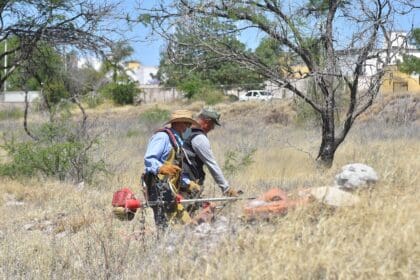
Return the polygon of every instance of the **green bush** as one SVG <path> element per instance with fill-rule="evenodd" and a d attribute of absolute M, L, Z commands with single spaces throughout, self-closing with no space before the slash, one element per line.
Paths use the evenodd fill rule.
<path fill-rule="evenodd" d="M 133 104 L 134 102 L 134 96 L 138 93 L 139 89 L 138 89 L 136 84 L 131 82 L 122 84 L 118 83 L 111 83 L 107 85 L 104 89 L 105 93 L 106 96 L 110 96 L 111 99 L 117 104 L 122 105 L 129 104 Z"/>
<path fill-rule="evenodd" d="M 42 125 L 36 132 L 38 139 L 29 141 L 20 142 L 16 142 L 13 136 L 10 140 L 3 137 L 4 142 L 0 147 L 6 151 L 8 157 L 8 161 L 4 163 L 0 163 L 0 176 L 7 176 L 13 178 L 39 176 L 54 177 L 60 180 L 69 180 L 78 182 L 83 181 L 91 182 L 96 173 L 107 172 L 104 160 L 94 160 L 89 151 L 95 148 L 98 144 L 98 140 L 89 140 L 65 122 L 59 123 L 50 123 Z"/>
<path fill-rule="evenodd" d="M 147 110 L 140 115 L 140 122 L 144 124 L 148 127 L 149 130 L 155 126 L 160 125 L 169 119 L 170 113 L 168 110 L 162 109 L 157 106 L 154 106 L 156 107 Z"/>
<path fill-rule="evenodd" d="M 224 95 L 222 91 L 215 89 L 213 85 L 209 81 L 203 80 L 193 76 L 189 79 L 184 81 L 178 86 L 178 90 L 182 91 L 187 99 L 198 101 L 203 101 L 209 105 L 213 105 L 220 102 L 224 100 Z"/>
<path fill-rule="evenodd" d="M 194 96 L 193 100 L 202 101 L 203 101 L 208 105 L 213 105 L 219 103 L 223 101 L 225 97 L 223 93 L 221 91 L 212 89 L 206 89 L 208 90 L 204 90 Z"/>
<path fill-rule="evenodd" d="M 100 94 L 95 92 L 96 93 L 91 92 L 93 93 L 89 93 L 84 96 L 83 97 L 82 101 L 87 104 L 88 108 L 95 108 L 100 105 L 103 104 L 104 100 L 104 96 Z"/>
<path fill-rule="evenodd" d="M 50 81 L 45 85 L 43 90 L 42 92 L 45 99 L 51 104 L 56 104 L 60 102 L 62 100 L 67 99 L 71 96 L 70 95 L 63 82 L 61 81 Z"/>
<path fill-rule="evenodd" d="M 17 108 L 9 108 L 11 109 L 1 110 L 0 113 L 0 122 L 1 120 L 12 119 L 18 119 L 22 117 L 23 117 L 23 112 L 21 109 Z"/>
<path fill-rule="evenodd" d="M 228 175 L 233 175 L 237 173 L 238 171 L 242 170 L 250 165 L 254 162 L 253 157 L 256 151 L 256 148 L 252 148 L 250 149 L 240 150 L 240 149 L 228 151 L 225 155 L 225 159 L 223 167 L 224 172 Z"/>

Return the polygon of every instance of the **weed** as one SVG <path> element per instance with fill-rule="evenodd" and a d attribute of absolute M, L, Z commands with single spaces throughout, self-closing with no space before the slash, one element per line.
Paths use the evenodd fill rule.
<path fill-rule="evenodd" d="M 170 113 L 168 110 L 162 109 L 157 106 L 154 106 L 156 107 L 147 110 L 141 114 L 140 118 L 140 122 L 143 124 L 150 130 L 159 125 L 160 125 L 169 119 Z"/>
<path fill-rule="evenodd" d="M 224 172 L 228 175 L 233 175 L 237 173 L 250 165 L 254 162 L 253 159 L 253 155 L 255 154 L 256 150 L 257 149 L 253 148 L 252 149 L 242 152 L 239 150 L 229 150 L 225 155 L 225 159 L 223 167 Z"/>
<path fill-rule="evenodd" d="M 11 109 L 1 110 L 0 113 L 0 121 L 10 119 L 18 119 L 23 117 L 23 112 L 21 109 L 17 108 L 9 108 Z"/>

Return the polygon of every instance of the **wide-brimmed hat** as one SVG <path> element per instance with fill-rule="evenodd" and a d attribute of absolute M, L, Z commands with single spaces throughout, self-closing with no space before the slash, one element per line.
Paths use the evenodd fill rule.
<path fill-rule="evenodd" d="M 220 126 L 220 118 L 221 114 L 214 110 L 210 109 L 202 109 L 199 114 L 199 117 L 212 120 L 216 125 Z"/>
<path fill-rule="evenodd" d="M 193 118 L 193 114 L 191 111 L 187 110 L 177 110 L 173 112 L 172 113 L 169 121 L 167 121 L 164 125 L 170 124 L 176 122 L 185 122 L 190 123 L 194 125 L 199 125 Z"/>

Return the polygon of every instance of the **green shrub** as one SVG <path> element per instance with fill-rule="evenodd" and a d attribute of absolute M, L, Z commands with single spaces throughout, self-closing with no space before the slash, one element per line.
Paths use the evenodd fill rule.
<path fill-rule="evenodd" d="M 67 99 L 71 96 L 70 95 L 63 82 L 61 81 L 50 81 L 45 85 L 43 90 L 42 93 L 45 99 L 51 104 L 56 104 L 60 102 L 62 100 Z"/>
<path fill-rule="evenodd" d="M 21 142 L 16 142 L 14 138 L 8 139 L 3 136 L 4 142 L 0 147 L 6 151 L 8 157 L 8 161 L 4 163 L 0 163 L 0 175 L 13 178 L 39 176 L 54 177 L 60 180 L 69 180 L 78 182 L 83 181 L 91 182 L 96 173 L 107 172 L 104 160 L 94 160 L 89 151 L 95 148 L 98 144 L 98 140 L 88 140 L 84 135 L 68 125 L 68 121 L 58 123 L 48 123 L 41 126 L 35 133 L 39 139 Z"/>
<path fill-rule="evenodd" d="M 219 103 L 223 101 L 225 97 L 223 93 L 222 92 L 218 90 L 210 89 L 205 90 L 203 89 L 204 90 L 200 92 L 194 96 L 193 100 L 199 101 L 203 101 L 208 105 L 213 105 Z"/>
<path fill-rule="evenodd" d="M 100 105 L 103 104 L 104 100 L 104 96 L 98 93 L 94 92 L 90 93 L 89 93 L 84 96 L 83 97 L 82 101 L 87 104 L 88 108 L 95 108 Z"/>
<path fill-rule="evenodd" d="M 118 83 L 111 83 L 104 87 L 103 91 L 104 91 L 105 96 L 109 96 L 116 104 L 122 105 L 129 104 L 133 104 L 134 102 L 134 97 L 139 91 L 136 84 L 131 82 L 122 84 Z"/>
<path fill-rule="evenodd" d="M 192 76 L 187 80 L 182 81 L 178 86 L 178 89 L 183 92 L 185 97 L 188 99 L 192 99 L 201 92 L 202 92 L 204 88 L 208 88 L 210 85 L 204 81 L 194 76 Z"/>
<path fill-rule="evenodd" d="M 159 125 L 163 123 L 169 119 L 170 113 L 168 110 L 162 109 L 157 106 L 154 106 L 156 107 L 147 110 L 140 115 L 140 122 L 144 124 L 149 128 L 159 124 Z"/>
<path fill-rule="evenodd" d="M 256 148 L 250 148 L 252 149 L 247 149 L 243 151 L 239 150 L 240 149 L 235 150 L 231 151 L 233 150 L 228 151 L 225 155 L 225 159 L 223 167 L 224 172 L 228 175 L 233 175 L 252 164 L 254 162 L 253 157 L 256 151 Z"/>
<path fill-rule="evenodd" d="M 18 119 L 22 117 L 23 117 L 23 112 L 21 109 L 17 108 L 9 108 L 11 109 L 1 110 L 0 113 L 0 122 L 1 120 L 12 119 Z"/>
<path fill-rule="evenodd" d="M 209 105 L 213 105 L 220 102 L 224 100 L 224 95 L 222 91 L 215 88 L 209 81 L 203 80 L 193 76 L 188 80 L 183 81 L 178 87 L 178 90 L 182 91 L 187 99 L 198 101 L 203 101 Z"/>

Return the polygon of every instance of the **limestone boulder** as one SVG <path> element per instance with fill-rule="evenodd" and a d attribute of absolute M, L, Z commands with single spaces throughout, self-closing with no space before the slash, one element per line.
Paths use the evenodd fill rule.
<path fill-rule="evenodd" d="M 367 165 L 359 163 L 352 163 L 342 167 L 340 172 L 335 176 L 335 182 L 337 186 L 341 189 L 349 190 L 351 191 L 359 188 L 366 187 L 373 184 L 377 182 L 379 178 L 375 170 L 371 167 Z"/>
<path fill-rule="evenodd" d="M 338 207 L 349 206 L 353 206 L 359 202 L 359 197 L 348 192 L 337 188 L 332 186 L 325 186 L 321 187 L 316 187 L 308 189 L 307 192 L 309 194 L 317 201 L 324 204 L 331 206 Z"/>

